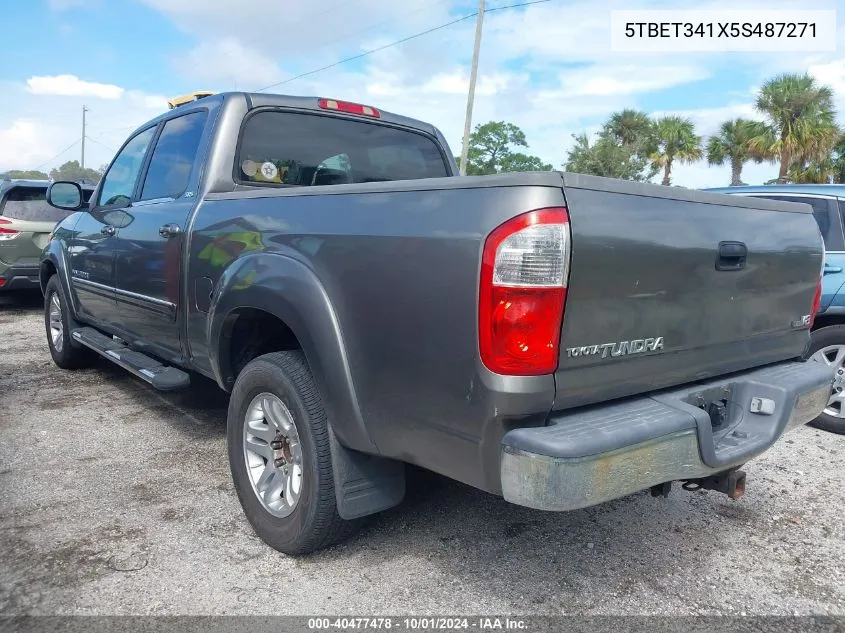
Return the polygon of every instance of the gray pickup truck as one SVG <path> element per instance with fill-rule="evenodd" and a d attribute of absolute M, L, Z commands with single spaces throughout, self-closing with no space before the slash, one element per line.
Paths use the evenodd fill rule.
<path fill-rule="evenodd" d="M 226 92 L 176 107 L 140 128 L 123 145 L 87 204 L 75 183 L 55 182 L 48 196 L 53 205 L 75 212 L 57 226 L 43 254 L 40 270 L 49 353 L 60 368 L 83 367 L 101 355 L 162 391 L 187 387 L 192 374 L 206 375 L 231 394 L 226 441 L 235 490 L 256 533 L 276 550 L 297 555 L 328 546 L 351 532 L 360 518 L 399 504 L 405 494 L 405 463 L 421 466 L 531 508 L 558 511 L 582 508 L 642 490 L 665 495 L 674 481 L 740 496 L 746 481 L 739 466 L 768 449 L 785 431 L 815 418 L 827 405 L 835 370 L 817 362 L 802 362 L 819 293 L 824 248 L 809 206 L 553 172 L 457 178 L 454 160 L 441 134 L 431 125 L 346 101 Z"/>

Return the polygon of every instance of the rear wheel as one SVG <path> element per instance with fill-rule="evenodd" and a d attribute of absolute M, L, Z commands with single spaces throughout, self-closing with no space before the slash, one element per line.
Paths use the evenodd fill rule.
<path fill-rule="evenodd" d="M 326 414 L 322 402 L 304 358 L 300 352 L 277 352 L 258 357 L 247 364 L 238 376 L 230 401 L 227 428 L 228 455 L 235 488 L 247 518 L 258 536 L 276 550 L 292 555 L 305 554 L 330 546 L 349 535 L 358 524 L 340 518 L 337 510 Z"/>
<path fill-rule="evenodd" d="M 829 402 L 823 413 L 809 424 L 818 428 L 840 434 L 845 434 L 845 325 L 835 325 L 821 328 L 813 332 L 810 349 L 808 355 L 827 364 L 837 368 L 837 373 Z"/>
<path fill-rule="evenodd" d="M 44 314 L 48 346 L 52 359 L 57 366 L 64 369 L 75 369 L 91 366 L 96 360 L 96 355 L 93 351 L 81 346 L 73 341 L 70 336 L 71 320 L 68 304 L 63 288 L 58 277 L 54 274 L 49 280 L 46 286 L 44 296 Z"/>

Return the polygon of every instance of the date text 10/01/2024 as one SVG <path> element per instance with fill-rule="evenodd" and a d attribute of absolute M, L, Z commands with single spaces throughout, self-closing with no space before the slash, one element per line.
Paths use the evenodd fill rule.
<path fill-rule="evenodd" d="M 524 620 L 507 617 L 485 617 L 467 618 L 421 617 L 392 618 L 388 617 L 354 617 L 334 618 L 325 617 L 321 618 L 308 618 L 308 630 L 354 629 L 386 629 L 431 630 L 527 630 L 527 624 Z"/>

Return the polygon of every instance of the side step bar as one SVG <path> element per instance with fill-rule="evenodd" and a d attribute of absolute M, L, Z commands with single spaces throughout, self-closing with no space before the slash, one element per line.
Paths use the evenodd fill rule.
<path fill-rule="evenodd" d="M 72 338 L 79 343 L 91 349 L 150 384 L 159 391 L 172 391 L 188 387 L 190 383 L 190 378 L 189 374 L 176 368 L 164 365 L 146 355 L 131 349 L 124 344 L 109 337 L 90 327 L 82 327 L 71 331 Z"/>

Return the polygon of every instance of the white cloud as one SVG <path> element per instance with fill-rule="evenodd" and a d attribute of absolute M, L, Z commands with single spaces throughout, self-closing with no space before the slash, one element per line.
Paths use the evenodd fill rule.
<path fill-rule="evenodd" d="M 221 83 L 232 89 L 253 89 L 280 81 L 284 76 L 282 71 L 273 59 L 231 37 L 222 38 L 203 42 L 184 55 L 177 57 L 174 61 L 177 70 L 182 74 L 191 77 L 194 81 Z"/>
<path fill-rule="evenodd" d="M 44 128 L 38 120 L 22 119 L 16 119 L 6 129 L 0 129 L 0 171 L 21 166 L 18 168 L 26 168 L 50 157 L 53 150 L 49 141 L 42 132 Z"/>
<path fill-rule="evenodd" d="M 436 93 L 466 96 L 469 88 L 469 73 L 460 68 L 451 72 L 438 74 L 432 77 L 420 87 L 420 91 L 427 93 Z M 507 88 L 516 78 L 511 75 L 502 73 L 483 76 L 478 78 L 476 86 L 476 96 L 492 96 Z"/>
<path fill-rule="evenodd" d="M 46 171 L 66 161 L 80 158 L 81 112 L 83 104 L 88 107 L 87 120 L 86 165 L 96 167 L 108 162 L 131 130 L 166 110 L 166 98 L 136 90 L 120 88 L 121 92 L 119 98 L 99 98 L 91 95 L 61 96 L 33 93 L 25 82 L 0 81 L 0 173 L 9 169 L 32 169 L 38 167 Z"/>
<path fill-rule="evenodd" d="M 840 59 L 824 64 L 810 65 L 807 71 L 821 83 L 828 85 L 833 88 L 836 92 L 845 94 L 845 59 Z"/>
<path fill-rule="evenodd" d="M 167 109 L 168 96 L 150 94 L 135 90 L 128 90 L 125 94 L 125 99 L 129 106 L 152 111 L 162 111 Z"/>
<path fill-rule="evenodd" d="M 68 74 L 49 76 L 32 76 L 27 81 L 27 88 L 31 93 L 41 95 L 74 96 L 92 96 L 107 99 L 119 99 L 125 90 L 117 85 L 85 81 L 74 75 Z"/>
<path fill-rule="evenodd" d="M 572 96 L 583 95 L 596 95 L 600 96 L 623 95 L 652 92 L 670 87 L 694 82 L 707 78 L 710 74 L 705 68 L 693 66 L 658 66 L 650 68 L 644 73 L 643 68 L 635 64 L 628 65 L 591 67 L 569 71 L 561 75 L 561 82 L 564 90 Z"/>

